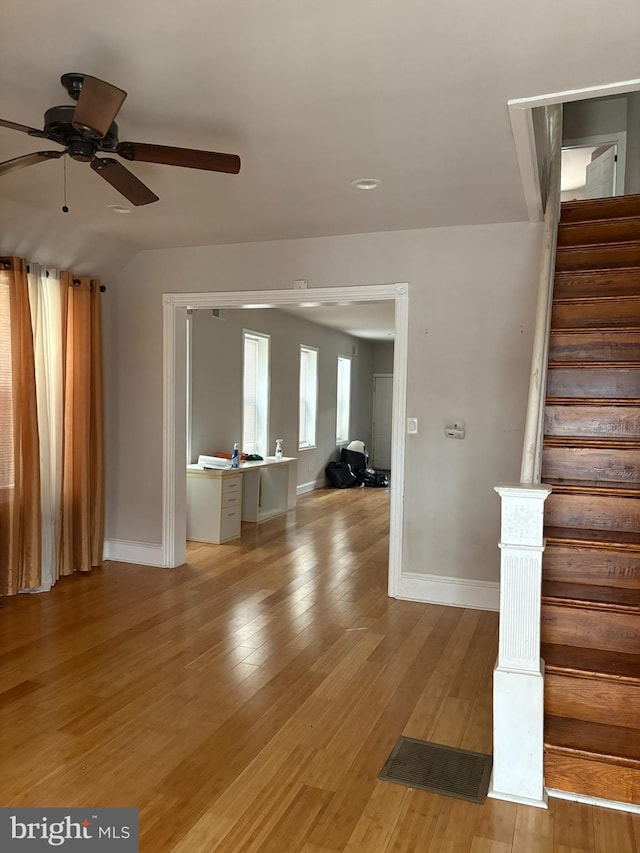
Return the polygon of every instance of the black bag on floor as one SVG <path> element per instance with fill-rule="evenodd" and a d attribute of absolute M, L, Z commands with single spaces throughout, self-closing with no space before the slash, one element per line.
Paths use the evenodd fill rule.
<path fill-rule="evenodd" d="M 350 465 L 353 472 L 357 476 L 359 472 L 368 467 L 368 455 L 365 453 L 347 449 L 349 448 L 342 448 L 340 461 Z"/>
<path fill-rule="evenodd" d="M 331 486 L 337 488 L 350 488 L 357 484 L 357 479 L 348 463 L 331 461 L 325 468 L 325 473 L 328 481 Z"/>
<path fill-rule="evenodd" d="M 357 476 L 358 482 L 366 487 L 388 487 L 389 483 L 387 475 L 383 472 L 368 468 L 366 468 L 357 472 Z"/>

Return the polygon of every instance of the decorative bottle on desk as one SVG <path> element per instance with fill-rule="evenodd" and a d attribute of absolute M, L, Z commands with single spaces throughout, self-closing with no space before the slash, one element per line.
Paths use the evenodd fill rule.
<path fill-rule="evenodd" d="M 231 461 L 231 469 L 235 469 L 239 468 L 239 444 L 234 442 L 234 446 Z"/>
<path fill-rule="evenodd" d="M 283 456 L 283 439 L 276 439 L 275 457 L 277 461 L 282 460 Z"/>

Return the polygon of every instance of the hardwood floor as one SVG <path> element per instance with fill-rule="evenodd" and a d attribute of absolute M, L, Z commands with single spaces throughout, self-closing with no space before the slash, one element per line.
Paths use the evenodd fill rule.
<path fill-rule="evenodd" d="M 491 800 L 480 806 L 376 780 L 385 760 L 400 734 L 480 751 L 491 751 L 491 675 L 496 653 L 498 614 L 393 600 L 386 597 L 388 490 L 362 489 L 349 491 L 325 490 L 301 497 L 295 515 L 244 528 L 242 540 L 222 546 L 190 546 L 187 566 L 170 571 L 109 562 L 91 574 L 64 578 L 50 594 L 7 599 L 0 615 L 1 660 L 0 701 L 0 803 L 15 806 L 130 806 L 139 807 L 142 853 L 249 853 L 254 850 L 277 853 L 468 853 L 632 853 L 640 849 L 640 817 L 553 799 L 547 811 Z"/>

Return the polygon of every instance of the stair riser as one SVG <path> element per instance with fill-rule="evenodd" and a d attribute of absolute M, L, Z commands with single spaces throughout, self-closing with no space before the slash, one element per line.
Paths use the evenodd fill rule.
<path fill-rule="evenodd" d="M 556 273 L 554 285 L 554 298 L 574 297 L 620 296 L 631 295 L 640 295 L 640 267 L 624 267 L 611 270 L 580 271 L 576 272 L 568 271 Z"/>
<path fill-rule="evenodd" d="M 563 436 L 614 438 L 640 438 L 640 406 L 583 406 L 575 404 L 572 405 L 546 405 L 544 435 Z"/>
<path fill-rule="evenodd" d="M 640 220 L 636 217 L 629 217 L 621 219 L 573 223 L 561 223 L 558 232 L 558 246 L 581 246 L 591 244 L 601 244 L 613 242 L 626 242 L 640 239 Z"/>
<path fill-rule="evenodd" d="M 576 494 L 565 494 L 554 491 L 546 500 L 544 512 L 545 524 L 556 527 L 578 528 L 596 530 L 613 530 L 631 532 L 640 532 L 640 500 L 636 497 L 628 497 Z"/>
<path fill-rule="evenodd" d="M 633 589 L 640 589 L 640 554 L 627 553 L 556 545 L 548 542 L 543 557 L 543 579 L 551 581 L 580 583 L 607 587 L 612 586 Z"/>
<path fill-rule="evenodd" d="M 573 607 L 544 603 L 542 607 L 541 638 L 543 642 L 565 645 L 606 650 L 617 652 L 625 652 L 638 649 L 640 642 L 640 620 L 637 613 L 629 612 L 613 612 L 591 608 Z"/>
<path fill-rule="evenodd" d="M 606 219 L 636 216 L 640 215 L 640 195 L 624 195 L 626 196 L 610 197 L 586 200 L 582 200 L 576 203 L 563 203 L 561 211 L 561 222 L 583 222 Z"/>
<path fill-rule="evenodd" d="M 555 302 L 552 309 L 551 329 L 571 329 L 594 328 L 616 326 L 640 326 L 640 298 L 633 297 L 624 301 L 604 300 L 593 300 L 581 302 Z"/>
<path fill-rule="evenodd" d="M 581 270 L 626 267 L 640 265 L 640 243 L 636 244 L 622 244 L 591 246 L 578 248 L 566 247 L 559 247 L 556 254 L 556 271 Z"/>
<path fill-rule="evenodd" d="M 632 768 L 610 764 L 605 761 L 586 760 L 576 756 L 555 754 L 545 749 L 544 765 L 545 787 L 601 798 L 608 800 L 629 803 L 637 803 L 640 792 L 640 770 Z"/>
<path fill-rule="evenodd" d="M 640 368 L 619 368 L 609 367 L 597 368 L 559 367 L 548 369 L 547 393 L 548 397 L 560 397 L 580 399 L 591 398 L 620 399 L 635 399 L 640 398 Z"/>
<path fill-rule="evenodd" d="M 577 479 L 600 480 L 606 482 L 640 482 L 640 450 L 593 449 L 562 447 L 545 447 L 543 451 L 542 466 L 542 476 L 557 479 Z"/>
<path fill-rule="evenodd" d="M 594 361 L 598 362 L 611 361 L 640 361 L 640 331 L 601 331 L 595 330 L 591 332 L 565 332 L 559 331 L 551 334 L 549 344 L 549 361 L 553 362 L 576 361 Z"/>
<path fill-rule="evenodd" d="M 614 718 L 616 725 L 632 728 L 640 728 L 640 718 L 637 710 L 640 705 L 640 684 L 594 678 L 586 678 L 546 672 L 545 676 L 544 689 L 544 707 L 547 714 L 609 725 Z"/>

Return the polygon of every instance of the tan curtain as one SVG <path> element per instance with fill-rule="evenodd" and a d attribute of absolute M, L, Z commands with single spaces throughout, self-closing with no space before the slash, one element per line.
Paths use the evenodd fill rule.
<path fill-rule="evenodd" d="M 68 575 L 76 571 L 87 571 L 101 562 L 104 537 L 104 471 L 102 358 L 100 300 L 100 283 L 88 278 L 74 278 L 71 273 L 61 272 L 61 281 L 66 290 L 66 297 L 63 301 L 63 372 L 64 416 L 62 480 L 61 535 L 58 566 L 59 575 Z"/>
<path fill-rule="evenodd" d="M 39 450 L 33 345 L 26 262 L 17 258 L 0 258 L 0 595 L 14 595 L 21 589 L 33 589 L 41 584 L 41 522 Z"/>

